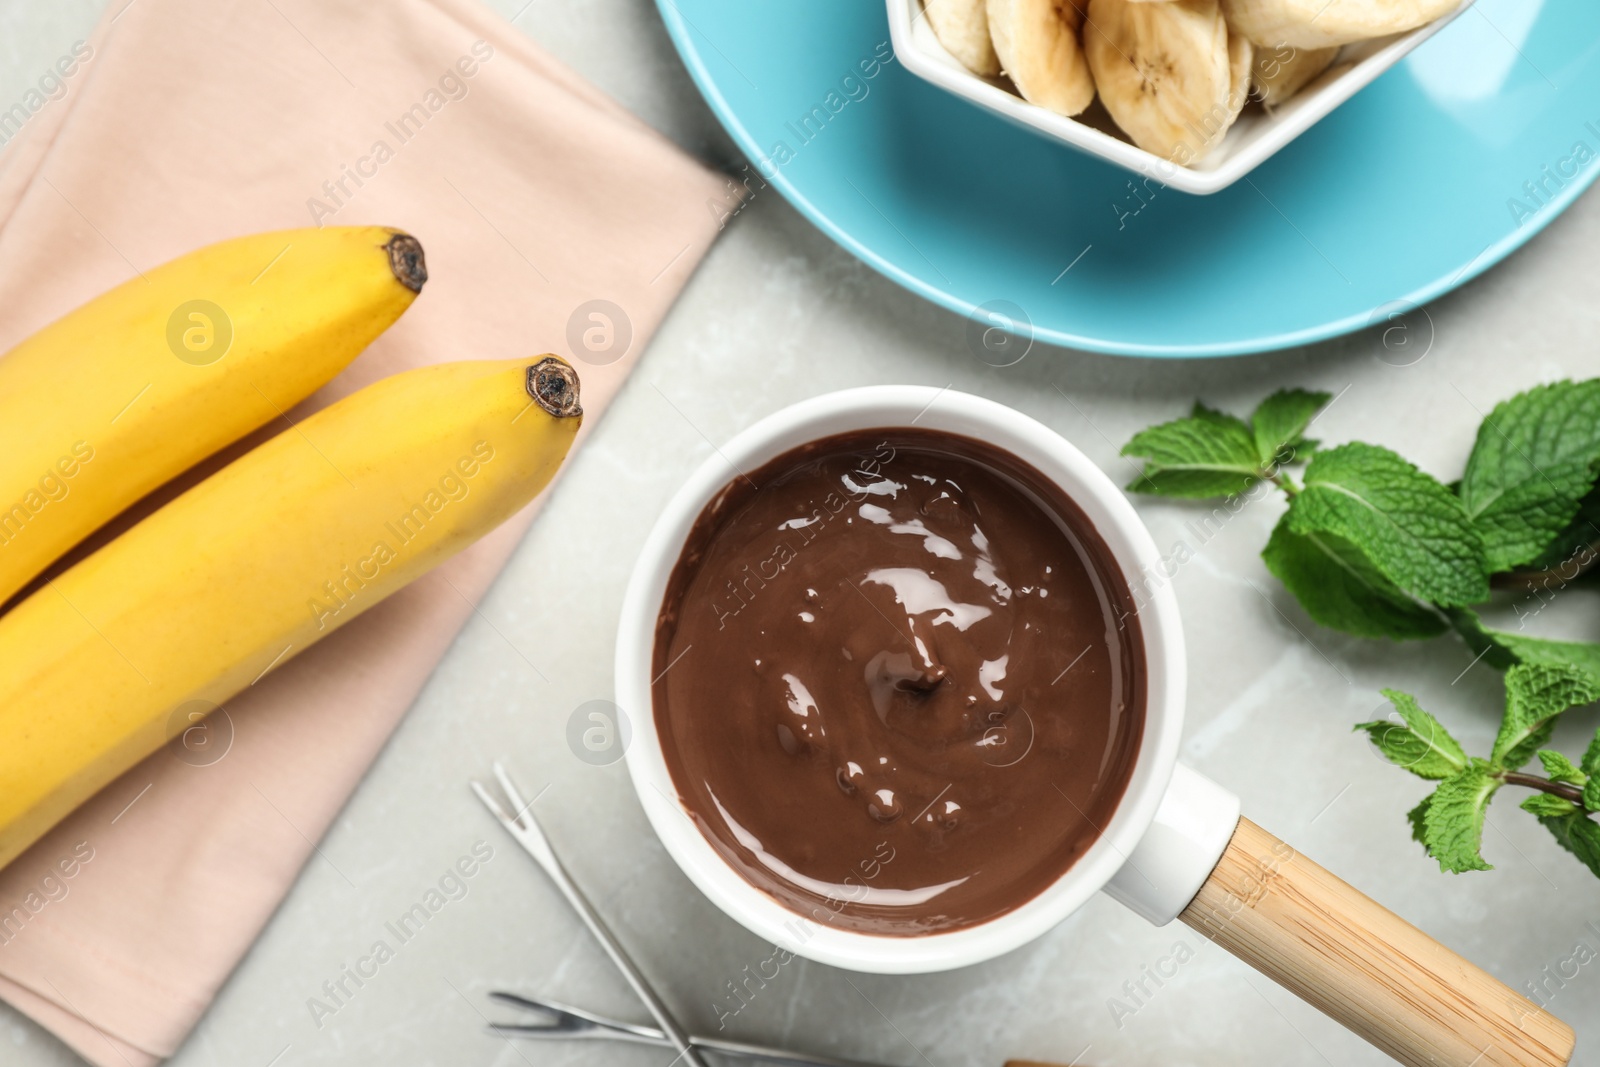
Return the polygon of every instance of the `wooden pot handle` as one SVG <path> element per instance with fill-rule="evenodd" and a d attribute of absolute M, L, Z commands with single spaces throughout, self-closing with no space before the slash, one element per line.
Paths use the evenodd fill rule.
<path fill-rule="evenodd" d="M 1409 1067 L 1562 1067 L 1570 1062 L 1575 1040 L 1571 1027 L 1389 911 L 1248 820 L 1242 817 L 1221 859 L 1192 902 L 1180 915 L 1181 920 Z"/>

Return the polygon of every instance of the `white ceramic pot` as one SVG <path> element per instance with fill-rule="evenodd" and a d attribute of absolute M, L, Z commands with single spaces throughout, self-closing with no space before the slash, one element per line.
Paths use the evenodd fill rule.
<path fill-rule="evenodd" d="M 624 600 L 617 648 L 616 699 L 634 724 L 627 762 L 638 795 L 659 838 L 686 874 L 721 910 L 762 938 L 818 961 L 859 971 L 894 973 L 936 971 L 978 963 L 1012 950 L 1047 932 L 1101 888 L 1159 925 L 1170 921 L 1189 903 L 1221 857 L 1239 817 L 1236 797 L 1176 762 L 1184 710 L 1186 663 L 1177 605 L 1149 533 L 1118 487 L 1073 445 L 1037 421 L 1003 405 L 968 394 L 919 386 L 877 386 L 819 396 L 777 412 L 744 431 L 706 460 L 668 504 L 645 543 Z M 801 917 L 747 881 L 712 847 L 681 807 L 660 746 L 651 700 L 654 629 L 668 578 L 699 512 L 730 480 L 810 441 L 848 431 L 914 426 L 977 438 L 1010 452 L 1056 483 L 1086 514 L 1142 603 L 1138 610 L 1148 676 L 1145 719 L 1140 746 L 1122 801 L 1100 837 L 1068 871 L 1037 897 L 982 925 L 918 937 L 881 936 L 837 928 Z"/>
<path fill-rule="evenodd" d="M 616 699 L 635 724 L 627 761 L 633 783 L 656 834 L 693 883 L 728 915 L 763 939 L 818 962 L 866 972 L 913 973 L 961 967 L 993 958 L 1039 937 L 1101 889 L 1158 925 L 1179 918 L 1410 1067 L 1559 1067 L 1568 1063 L 1576 1040 L 1570 1027 L 1244 818 L 1234 795 L 1176 761 L 1184 710 L 1186 663 L 1177 605 L 1151 538 L 1122 492 L 1076 448 L 1034 419 L 981 397 L 923 387 L 882 385 L 830 394 L 794 405 L 756 423 L 709 458 L 670 501 L 645 543 L 625 597 L 617 645 Z M 1086 853 L 1042 893 L 1003 915 L 973 927 L 921 936 L 882 936 L 847 930 L 799 916 L 745 880 L 708 842 L 679 802 L 655 729 L 651 688 L 655 626 L 667 581 L 702 507 L 731 480 L 802 444 L 847 431 L 914 426 L 978 438 L 1011 453 L 1056 483 L 1086 513 L 1135 595 L 1148 678 L 1144 730 L 1129 782 L 1112 818 Z"/>

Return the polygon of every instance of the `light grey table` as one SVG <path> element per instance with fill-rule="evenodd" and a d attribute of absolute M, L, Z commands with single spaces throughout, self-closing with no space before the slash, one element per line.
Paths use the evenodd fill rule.
<path fill-rule="evenodd" d="M 568 717 L 583 701 L 609 697 L 614 623 L 632 559 L 660 505 L 711 446 L 786 403 L 836 387 L 892 381 L 949 385 L 1007 402 L 1055 427 L 1118 479 L 1131 472 L 1116 450 L 1137 428 L 1182 413 L 1195 396 L 1240 412 L 1279 385 L 1308 385 L 1343 394 L 1319 425 L 1322 438 L 1383 442 L 1447 480 L 1457 475 L 1483 409 L 1536 381 L 1600 373 L 1599 197 L 1590 196 L 1510 260 L 1412 321 L 1434 338 L 1426 358 L 1403 368 L 1372 333 L 1264 357 L 1188 362 L 1116 359 L 1037 347 L 1018 366 L 994 370 L 968 351 L 964 320 L 907 293 L 849 257 L 768 190 L 729 225 L 517 555 L 439 669 L 272 922 L 174 1062 L 185 1067 L 295 1067 L 314 1064 L 666 1065 L 657 1051 L 609 1046 L 512 1046 L 484 1031 L 488 989 L 505 986 L 643 1021 L 644 1013 L 552 887 L 478 806 L 464 783 L 505 753 L 525 786 L 546 791 L 538 810 L 576 875 L 693 1028 L 714 1030 L 729 982 L 772 952 L 701 898 L 654 840 L 620 765 L 592 767 L 576 759 L 563 740 Z M 1349 729 L 1378 708 L 1380 686 L 1410 687 L 1476 751 L 1486 751 L 1498 720 L 1499 679 L 1458 646 L 1362 642 L 1315 628 L 1270 579 L 1257 556 L 1280 506 L 1263 499 L 1197 546 L 1187 506 L 1136 499 L 1163 553 L 1186 541 L 1199 552 L 1174 578 L 1189 636 L 1190 700 L 1184 759 L 1239 792 L 1251 817 L 1518 988 L 1572 955 L 1576 942 L 1600 949 L 1600 885 L 1506 797 L 1492 811 L 1484 849 L 1496 872 L 1443 876 L 1410 839 L 1403 813 L 1423 792 L 1422 784 L 1381 763 Z M 1155 929 L 1101 897 L 1047 936 L 1000 961 L 953 974 L 909 978 L 859 976 L 796 960 L 729 1021 L 728 1035 L 904 1065 L 996 1067 L 1008 1056 L 1102 1065 L 1317 1067 L 1390 1061 L 1182 926 Z M 649 0 L 531 0 L 516 25 L 695 154 L 724 165 L 738 158 L 678 62 Z M 315 1022 L 306 1004 L 481 839 L 495 850 L 463 899 L 450 903 L 337 1013 Z M 10 101 L 96 19 L 99 0 L 0 4 L 0 101 Z M 1579 1062 L 1600 1060 L 1600 961 L 1581 967 L 1552 1005 L 1579 1030 Z M 80 1062 L 45 1031 L 0 1005 L 0 1063 L 28 1067 Z M 1567 594 L 1541 616 L 1554 631 L 1600 639 L 1592 594 Z M 1147 999 L 1123 989 L 1183 944 L 1194 956 Z M 1570 751 L 1583 745 L 1576 722 L 1557 738 Z M 568 563 L 557 571 L 537 566 L 557 549 Z M 496 0 L 512 16 L 524 0 Z"/>

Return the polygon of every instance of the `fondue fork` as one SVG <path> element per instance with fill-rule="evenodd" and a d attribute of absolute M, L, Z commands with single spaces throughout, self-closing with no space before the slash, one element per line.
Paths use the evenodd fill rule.
<path fill-rule="evenodd" d="M 499 761 L 493 764 L 494 774 L 512 808 L 509 814 L 480 782 L 474 781 L 470 784 L 478 797 L 519 845 L 533 858 L 555 884 L 609 956 L 660 1027 L 663 1040 L 678 1052 L 678 1059 L 690 1067 L 707 1067 L 681 1027 L 567 872 L 531 810 L 531 803 L 524 800 Z"/>
<path fill-rule="evenodd" d="M 539 1021 L 520 1024 L 490 1023 L 491 1029 L 502 1035 L 537 1039 L 612 1040 L 662 1047 L 673 1047 L 670 1039 L 660 1030 L 619 1021 L 555 1002 L 525 997 L 502 991 L 490 992 L 492 998 L 534 1013 Z M 709 1037 L 692 1036 L 687 1039 L 695 1048 L 725 1056 L 793 1067 L 874 1067 L 863 1062 L 801 1053 Z"/>

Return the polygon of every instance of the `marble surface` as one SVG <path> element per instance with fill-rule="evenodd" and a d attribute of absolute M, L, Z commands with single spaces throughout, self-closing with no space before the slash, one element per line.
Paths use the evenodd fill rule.
<path fill-rule="evenodd" d="M 607 1046 L 515 1046 L 485 1032 L 488 989 L 507 986 L 642 1020 L 626 987 L 551 887 L 479 807 L 464 785 L 501 756 L 540 798 L 537 808 L 575 873 L 692 1028 L 714 1030 L 729 982 L 772 952 L 701 898 L 654 840 L 621 765 L 588 766 L 564 742 L 568 717 L 587 700 L 609 698 L 614 624 L 633 557 L 662 502 L 716 442 L 790 401 L 847 385 L 910 381 L 973 391 L 1015 406 L 1058 430 L 1119 480 L 1131 473 L 1116 449 L 1139 427 L 1182 413 L 1195 396 L 1240 412 L 1279 385 L 1319 386 L 1341 396 L 1318 426 L 1324 439 L 1383 442 L 1447 480 L 1457 475 L 1480 417 L 1495 401 L 1540 380 L 1598 372 L 1600 200 L 1591 195 L 1509 261 L 1410 320 L 1411 354 L 1400 356 L 1371 333 L 1263 357 L 1178 363 L 1102 357 L 1036 346 L 1019 365 L 996 370 L 968 350 L 965 321 L 907 293 L 850 258 L 768 190 L 731 223 L 510 566 L 458 640 L 261 938 L 174 1061 L 178 1066 L 285 1067 L 331 1063 L 664 1066 L 670 1057 L 652 1050 Z M 1318 630 L 1268 577 L 1257 554 L 1282 505 L 1263 497 L 1199 544 L 1187 505 L 1135 500 L 1164 553 L 1186 541 L 1195 553 L 1174 578 L 1188 634 L 1192 686 L 1183 759 L 1240 793 L 1251 817 L 1516 987 L 1571 957 L 1576 941 L 1599 947 L 1600 886 L 1506 797 L 1491 811 L 1484 849 L 1496 872 L 1446 877 L 1410 840 L 1403 814 L 1423 792 L 1422 784 L 1381 763 L 1349 729 L 1380 706 L 1379 686 L 1410 687 L 1475 750 L 1486 750 L 1498 719 L 1499 679 L 1451 641 L 1400 647 Z M 1309 1067 L 1389 1062 L 1369 1047 L 1183 927 L 1153 928 L 1102 896 L 1036 943 L 990 964 L 945 975 L 901 978 L 855 975 L 796 960 L 727 1022 L 729 1034 L 893 1064 L 998 1066 L 1007 1056 L 1106 1065 Z M 647 0 L 500 0 L 521 28 L 693 153 L 724 166 L 738 158 L 686 76 Z M 467 888 L 337 1013 L 315 1020 L 306 1003 L 481 840 L 495 851 Z M 10 101 L 94 22 L 98 0 L 6 1 L 0 5 L 0 101 Z M 1584 966 L 1552 1005 L 1579 1030 L 1579 1062 L 1600 1060 L 1600 966 Z M 0 1063 L 52 1067 L 80 1062 L 42 1029 L 0 1005 Z M 1568 593 L 1540 615 L 1542 629 L 1600 639 L 1592 594 Z M 1192 956 L 1149 997 L 1130 998 L 1123 986 L 1175 955 Z M 1582 745 L 1576 721 L 1558 739 L 1569 751 Z"/>

